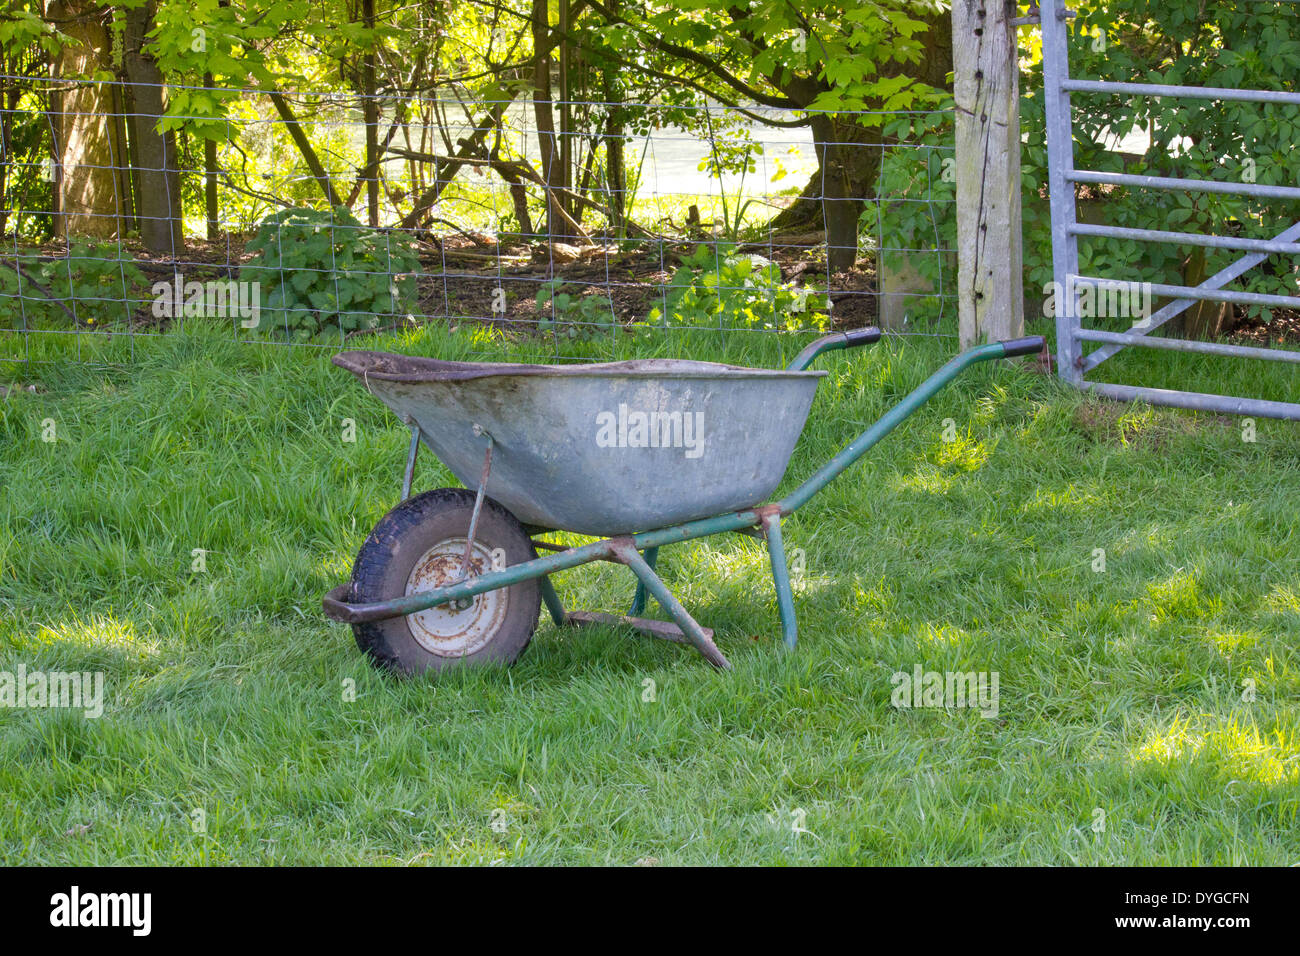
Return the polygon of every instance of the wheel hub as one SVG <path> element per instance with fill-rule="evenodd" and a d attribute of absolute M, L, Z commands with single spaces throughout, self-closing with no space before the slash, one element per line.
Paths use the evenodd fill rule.
<path fill-rule="evenodd" d="M 502 588 L 407 615 L 406 620 L 413 637 L 427 652 L 444 657 L 464 657 L 481 650 L 504 622 L 509 602 L 509 589 Z M 410 596 L 454 584 L 459 578 L 467 541 L 464 537 L 446 539 L 434 545 L 417 561 L 408 579 L 405 594 Z M 468 577 L 480 575 L 492 569 L 492 552 L 476 540 L 471 557 Z"/>

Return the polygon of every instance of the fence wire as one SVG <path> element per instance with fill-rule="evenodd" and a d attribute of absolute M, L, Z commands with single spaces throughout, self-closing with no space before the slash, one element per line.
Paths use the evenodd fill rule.
<path fill-rule="evenodd" d="M 129 344 L 197 322 L 224 328 L 242 342 L 324 348 L 366 347 L 375 334 L 435 325 L 484 327 L 482 354 L 491 355 L 504 340 L 532 341 L 554 360 L 590 359 L 626 333 L 757 335 L 881 324 L 896 334 L 950 336 L 956 313 L 952 115 L 944 111 L 836 114 L 836 129 L 854 131 L 844 139 L 814 140 L 808 118 L 769 108 L 555 101 L 548 104 L 570 129 L 538 131 L 538 104 L 526 99 L 467 102 L 456 97 L 400 98 L 169 86 L 172 105 L 205 91 L 224 98 L 224 117 L 171 112 L 162 120 L 139 109 L 145 90 L 119 81 L 0 76 L 0 84 L 23 91 L 0 111 L 0 360 L 29 362 L 101 359 L 105 341 Z"/>

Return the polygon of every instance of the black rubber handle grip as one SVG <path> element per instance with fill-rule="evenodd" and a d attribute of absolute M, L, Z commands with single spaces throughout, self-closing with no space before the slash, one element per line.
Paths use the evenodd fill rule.
<path fill-rule="evenodd" d="M 845 338 L 845 348 L 849 348 L 878 342 L 883 335 L 879 327 L 871 326 L 845 331 L 843 334 Z"/>
<path fill-rule="evenodd" d="M 811 361 L 823 352 L 870 344 L 879 341 L 882 334 L 879 328 L 873 326 L 840 332 L 835 332 L 822 336 L 804 348 L 786 368 L 791 371 L 801 371 L 807 368 Z"/>
<path fill-rule="evenodd" d="M 1004 350 L 1004 357 L 1011 357 L 1035 354 L 1041 351 L 1045 344 L 1045 338 L 1041 336 L 1031 336 L 1022 338 L 1000 342 Z"/>

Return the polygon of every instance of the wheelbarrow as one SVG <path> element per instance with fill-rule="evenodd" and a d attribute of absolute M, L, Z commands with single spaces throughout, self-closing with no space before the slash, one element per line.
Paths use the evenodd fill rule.
<path fill-rule="evenodd" d="M 875 343 L 882 335 L 873 327 L 826 335 L 810 344 L 782 371 L 685 360 L 650 360 L 565 366 L 454 362 L 367 351 L 335 354 L 333 363 L 351 372 L 411 429 L 400 503 L 377 523 L 357 555 L 350 581 L 333 589 L 322 599 L 325 615 L 352 625 L 357 644 L 378 666 L 405 673 L 516 660 L 532 639 L 544 602 L 556 626 L 615 625 L 695 647 L 712 665 L 730 667 L 708 629 L 693 618 L 655 572 L 660 547 L 724 532 L 744 533 L 767 542 L 785 646 L 794 648 L 797 637 L 796 615 L 782 539 L 782 522 L 965 369 L 980 361 L 1036 353 L 1044 346 L 1040 336 L 978 346 L 953 358 L 784 498 L 768 502 L 786 470 L 823 372 L 807 368 L 821 353 Z M 620 562 L 633 572 L 638 583 L 627 615 L 566 610 L 548 576 L 592 561 Z M 465 486 L 411 494 L 415 462 L 422 441 Z M 545 539 L 558 530 L 599 538 L 572 548 Z M 652 596 L 672 622 L 641 617 Z"/>

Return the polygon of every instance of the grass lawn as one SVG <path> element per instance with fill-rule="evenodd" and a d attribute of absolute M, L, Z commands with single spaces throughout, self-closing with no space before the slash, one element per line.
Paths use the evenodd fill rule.
<path fill-rule="evenodd" d="M 70 362 L 0 365 L 0 384 L 40 383 L 0 400 L 0 671 L 104 671 L 105 714 L 0 708 L 0 863 L 799 863 L 1300 864 L 1300 427 L 1259 419 L 1254 442 L 1243 441 L 1242 421 L 1092 401 L 1009 363 L 976 366 L 786 524 L 787 547 L 803 552 L 795 589 L 802 641 L 794 654 L 781 651 L 775 599 L 761 543 L 732 534 L 664 550 L 661 573 L 736 666 L 719 674 L 689 650 L 616 630 L 558 631 L 547 618 L 515 667 L 403 681 L 372 671 L 345 628 L 322 618 L 319 596 L 344 579 L 367 532 L 398 499 L 407 430 L 321 351 L 238 345 L 195 329 L 137 346 L 135 360 L 109 369 Z M 915 339 L 822 358 L 828 370 L 783 488 L 791 488 L 948 357 L 951 340 Z M 1115 359 L 1115 377 L 1181 369 L 1200 386 L 1295 400 L 1294 371 L 1162 355 Z M 968 708 L 894 708 L 891 674 L 921 670 L 998 673 L 997 715 Z M 570 607 L 618 611 L 632 598 L 628 571 L 600 564 L 560 574 L 555 584 Z M 698 335 L 691 357 L 769 365 L 783 361 L 776 337 Z M 478 344 L 468 330 L 409 337 L 380 346 L 455 358 Z M 416 480 L 420 489 L 456 483 L 426 454 Z M 672 354 L 644 340 L 621 345 L 624 355 Z M 206 571 L 193 571 L 194 549 L 206 549 Z M 356 442 L 342 441 L 347 418 L 356 420 Z"/>

